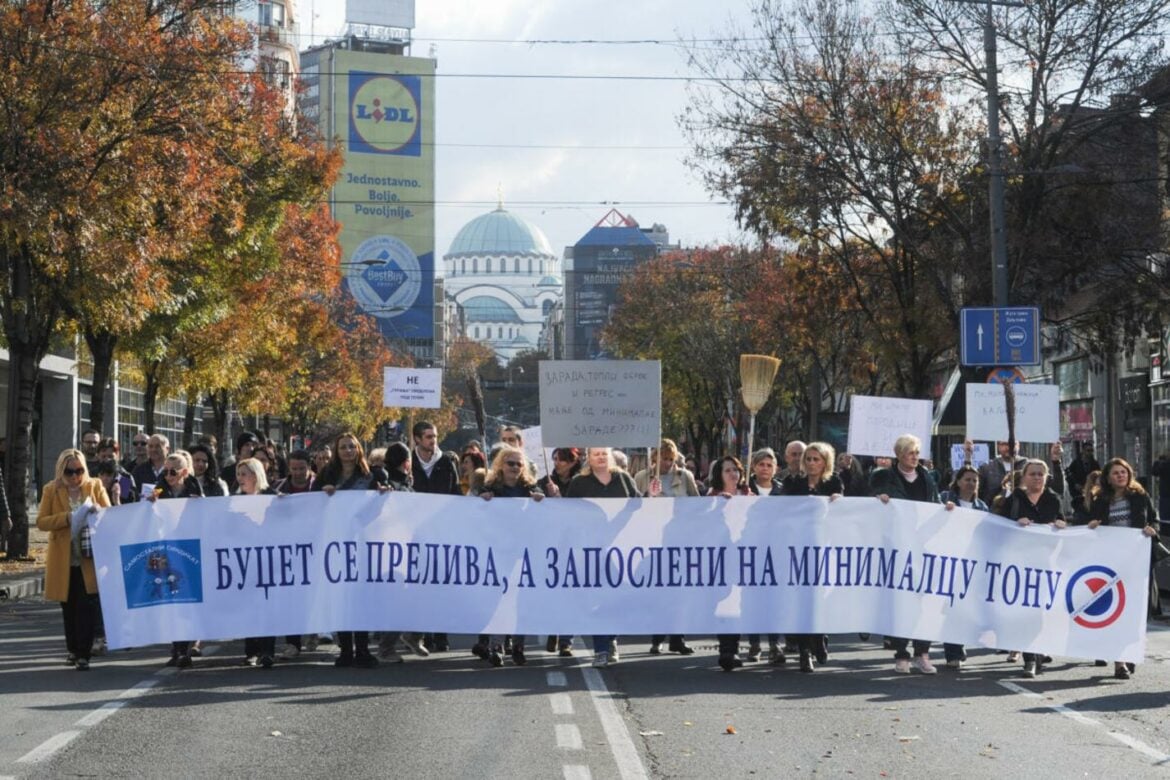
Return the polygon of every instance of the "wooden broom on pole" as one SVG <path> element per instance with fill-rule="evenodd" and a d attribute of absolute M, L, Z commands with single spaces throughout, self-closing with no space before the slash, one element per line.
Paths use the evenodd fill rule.
<path fill-rule="evenodd" d="M 764 406 L 771 394 L 774 381 L 781 363 L 779 359 L 771 356 L 754 354 L 741 354 L 740 358 L 741 390 L 743 401 L 750 413 L 750 422 L 748 442 L 748 456 L 749 460 L 754 450 L 754 442 L 755 420 L 757 412 Z"/>

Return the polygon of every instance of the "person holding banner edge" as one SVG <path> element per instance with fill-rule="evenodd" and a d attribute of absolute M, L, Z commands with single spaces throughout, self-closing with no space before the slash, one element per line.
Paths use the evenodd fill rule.
<path fill-rule="evenodd" d="M 72 514 L 88 500 L 92 502 L 90 513 L 95 512 L 98 507 L 110 507 L 110 501 L 100 480 L 89 477 L 84 454 L 78 449 L 66 449 L 57 458 L 54 480 L 45 486 L 36 521 L 38 530 L 49 532 L 45 572 L 44 599 L 61 602 L 67 655 L 66 664 L 73 666 L 79 671 L 86 671 L 89 667 L 97 621 L 96 607 L 97 579 L 92 553 L 88 554 L 82 532 L 84 525 L 73 531 Z"/>
<path fill-rule="evenodd" d="M 895 461 L 891 466 L 875 469 L 870 476 L 870 491 L 883 503 L 888 503 L 891 498 L 941 504 L 938 488 L 931 475 L 920 462 L 921 441 L 913 434 L 905 434 L 897 438 L 894 444 Z M 938 672 L 931 662 L 929 656 L 931 644 L 929 640 L 913 639 L 913 659 L 908 651 L 909 639 L 898 637 L 888 637 L 895 651 L 895 672 L 907 675 L 913 668 L 924 674 L 934 674 Z"/>
<path fill-rule="evenodd" d="M 1090 519 L 1086 526 L 1090 529 L 1096 529 L 1101 525 L 1141 529 L 1142 533 L 1153 539 L 1158 539 L 1158 516 L 1151 499 L 1136 478 L 1132 466 L 1123 458 L 1112 458 L 1103 467 L 1104 478 L 1094 490 L 1089 510 Z M 1127 680 L 1136 669 L 1133 664 L 1117 661 L 1114 665 L 1114 678 Z M 1151 547 L 1151 567 L 1154 561 Z"/>
<path fill-rule="evenodd" d="M 581 471 L 570 483 L 565 498 L 634 498 L 639 496 L 634 480 L 627 472 L 617 467 L 611 447 L 589 447 L 586 451 L 586 461 Z M 594 657 L 592 665 L 597 668 L 612 666 L 620 660 L 616 635 L 595 635 L 593 639 Z"/>

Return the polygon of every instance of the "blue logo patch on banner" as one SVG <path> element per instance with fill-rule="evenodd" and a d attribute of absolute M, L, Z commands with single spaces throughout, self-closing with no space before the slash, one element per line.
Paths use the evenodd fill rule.
<path fill-rule="evenodd" d="M 180 603 L 199 603 L 203 601 L 200 539 L 185 539 L 124 545 L 120 547 L 123 576 L 128 609 Z"/>

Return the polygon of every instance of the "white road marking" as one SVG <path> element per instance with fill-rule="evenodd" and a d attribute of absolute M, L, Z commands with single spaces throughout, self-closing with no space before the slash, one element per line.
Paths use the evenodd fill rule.
<path fill-rule="evenodd" d="M 551 671 L 546 673 L 548 685 L 552 687 L 567 687 L 567 677 L 565 673 L 561 671 Z"/>
<path fill-rule="evenodd" d="M 647 776 L 636 749 L 623 720 L 619 714 L 616 707 L 600 673 L 592 667 L 581 667 L 582 673 L 619 771 L 622 780 L 646 780 Z"/>
<path fill-rule="evenodd" d="M 1170 756 L 1165 753 L 1121 732 L 1110 729 L 1101 722 L 1074 710 L 1064 705 L 1046 702 L 1043 706 L 1061 714 L 1076 722 L 1086 726 L 1102 728 L 1108 736 L 1158 763 L 1170 762 Z M 1028 698 L 1045 700 L 1044 696 L 1029 690 L 1015 683 L 1008 681 L 999 681 L 999 685 L 1013 692 Z"/>
<path fill-rule="evenodd" d="M 120 699 L 106 703 L 96 710 L 91 712 L 77 721 L 75 725 L 82 727 L 90 727 L 98 724 L 125 706 L 128 701 Z"/>
<path fill-rule="evenodd" d="M 81 730 L 72 730 L 59 733 L 50 738 L 17 760 L 17 763 L 33 764 L 45 761 L 67 745 L 80 734 Z"/>
<path fill-rule="evenodd" d="M 150 678 L 143 680 L 119 694 L 112 700 L 105 702 L 99 707 L 79 719 L 74 725 L 81 728 L 59 733 L 51 737 L 17 760 L 17 763 L 39 763 L 49 759 L 81 734 L 82 730 L 97 725 L 123 708 L 131 700 L 142 696 L 152 689 L 164 678 L 176 674 L 176 669 L 172 667 L 164 667 Z M 205 654 L 213 653 L 218 648 L 214 645 L 204 649 Z"/>
<path fill-rule="evenodd" d="M 555 724 L 555 730 L 557 747 L 561 749 L 576 750 L 582 749 L 583 745 L 582 738 L 578 727 L 574 724 Z"/>
<path fill-rule="evenodd" d="M 571 698 L 568 693 L 554 693 L 549 695 L 551 708 L 554 715 L 565 715 L 572 716 L 574 712 Z"/>
<path fill-rule="evenodd" d="M 565 765 L 563 768 L 563 776 L 564 780 L 592 780 L 592 776 L 588 766 L 576 765 Z"/>

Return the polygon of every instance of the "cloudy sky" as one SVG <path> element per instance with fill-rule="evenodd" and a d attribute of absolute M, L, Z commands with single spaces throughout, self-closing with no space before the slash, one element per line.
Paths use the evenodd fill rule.
<path fill-rule="evenodd" d="M 413 55 L 437 57 L 436 255 L 444 255 L 460 226 L 494 207 L 500 189 L 507 209 L 540 226 L 557 254 L 576 241 L 614 205 L 647 227 L 656 222 L 668 226 L 672 240 L 691 246 L 722 243 L 740 238 L 729 207 L 715 202 L 685 165 L 686 143 L 676 119 L 687 108 L 686 76 L 694 74 L 678 39 L 709 38 L 727 32 L 731 19 L 745 20 L 748 0 L 629 0 L 418 0 Z M 345 0 L 298 0 L 297 15 L 304 47 L 344 30 Z M 526 43 L 536 40 L 658 40 L 664 44 Z M 502 78 L 506 73 L 533 76 L 618 76 L 610 79 Z"/>

